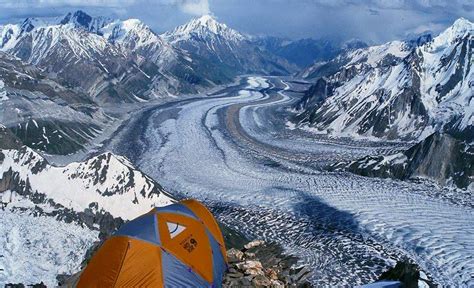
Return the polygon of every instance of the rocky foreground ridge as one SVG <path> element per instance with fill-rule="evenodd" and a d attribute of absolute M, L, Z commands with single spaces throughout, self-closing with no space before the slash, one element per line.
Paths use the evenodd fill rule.
<path fill-rule="evenodd" d="M 268 244 L 261 240 L 254 240 L 244 245 L 242 249 L 231 248 L 227 251 L 227 255 L 229 263 L 228 273 L 224 276 L 223 287 L 312 287 L 306 279 L 310 271 L 307 267 L 303 267 L 297 268 L 293 267 L 297 259 L 293 257 L 284 255 L 280 247 L 274 244 Z"/>

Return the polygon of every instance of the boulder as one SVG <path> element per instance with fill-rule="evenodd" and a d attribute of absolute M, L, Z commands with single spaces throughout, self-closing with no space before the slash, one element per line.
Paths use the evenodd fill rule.
<path fill-rule="evenodd" d="M 264 275 L 263 267 L 260 261 L 252 260 L 246 260 L 246 261 L 239 263 L 236 264 L 237 268 L 244 272 L 244 274 L 249 275 Z"/>
<path fill-rule="evenodd" d="M 266 243 L 262 240 L 255 240 L 253 241 L 252 241 L 244 245 L 244 248 L 248 250 L 249 249 L 265 244 Z"/>
<path fill-rule="evenodd" d="M 243 252 L 234 248 L 232 248 L 228 250 L 227 253 L 228 262 L 230 263 L 239 262 L 243 260 L 244 254 Z"/>
<path fill-rule="evenodd" d="M 266 277 L 262 275 L 256 275 L 252 280 L 252 285 L 255 287 L 270 287 L 272 283 L 271 280 Z"/>
<path fill-rule="evenodd" d="M 266 269 L 265 270 L 265 275 L 270 279 L 274 280 L 278 280 L 278 274 L 274 269 L 268 268 Z"/>
<path fill-rule="evenodd" d="M 244 254 L 245 258 L 250 259 L 255 259 L 256 255 L 255 253 L 250 253 L 252 252 L 245 251 Z"/>

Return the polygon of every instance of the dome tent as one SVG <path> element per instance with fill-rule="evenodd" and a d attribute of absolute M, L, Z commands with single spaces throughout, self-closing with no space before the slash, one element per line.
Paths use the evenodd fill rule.
<path fill-rule="evenodd" d="M 199 202 L 195 200 L 185 200 L 168 206 L 155 208 L 149 212 L 125 224 L 110 238 L 106 240 L 93 257 L 80 276 L 77 287 L 221 287 L 222 279 L 227 266 L 226 251 L 222 234 L 212 214 Z"/>

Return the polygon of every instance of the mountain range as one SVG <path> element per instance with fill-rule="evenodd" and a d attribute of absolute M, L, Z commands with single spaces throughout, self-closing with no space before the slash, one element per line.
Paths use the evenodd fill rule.
<path fill-rule="evenodd" d="M 263 52 L 246 36 L 216 21 L 212 16 L 206 15 L 196 19 L 169 32 L 159 35 L 138 19 L 119 20 L 102 17 L 93 17 L 80 10 L 58 18 L 46 19 L 27 18 L 21 24 L 9 24 L 0 26 L 0 51 L 8 53 L 29 64 L 33 64 L 50 75 L 54 75 L 63 86 L 76 88 L 98 103 L 143 101 L 170 94 L 196 93 L 206 88 L 231 81 L 237 75 L 244 73 L 275 74 L 288 74 L 295 71 L 293 66 L 284 59 Z"/>
<path fill-rule="evenodd" d="M 293 120 L 299 127 L 332 137 L 348 137 L 361 139 L 405 141 L 414 142 L 408 150 L 387 155 L 374 155 L 350 162 L 334 164 L 331 169 L 351 171 L 365 176 L 390 177 L 399 179 L 428 178 L 442 185 L 453 184 L 459 187 L 472 189 L 473 175 L 472 152 L 474 145 L 474 76 L 472 65 L 474 58 L 474 24 L 461 17 L 451 26 L 435 37 L 424 35 L 414 40 L 389 42 L 381 45 L 355 49 L 349 49 L 331 60 L 317 63 L 303 70 L 299 75 L 314 82 L 296 106 L 297 113 Z"/>
<path fill-rule="evenodd" d="M 301 125 L 306 125 L 321 133 L 355 137 L 412 140 L 420 140 L 439 130 L 449 130 L 462 131 L 473 124 L 473 79 L 474 79 L 472 67 L 474 38 L 473 33 L 473 23 L 461 18 L 439 35 L 433 38 L 429 34 L 414 41 L 395 41 L 376 46 L 350 50 L 329 61 L 317 63 L 300 74 L 308 79 L 314 79 L 315 83 L 297 105 L 299 113 L 295 121 Z"/>

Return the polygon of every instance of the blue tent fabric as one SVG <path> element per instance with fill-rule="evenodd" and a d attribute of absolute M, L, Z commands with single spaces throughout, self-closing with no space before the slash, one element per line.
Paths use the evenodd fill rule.
<path fill-rule="evenodd" d="M 163 279 L 165 284 L 166 282 L 166 287 L 210 287 L 209 283 L 207 283 L 204 279 L 194 272 L 188 267 L 181 262 L 174 256 L 162 249 L 162 265 L 167 268 L 163 270 Z"/>
<path fill-rule="evenodd" d="M 101 246 L 82 273 L 78 283 L 78 288 L 101 287 L 222 287 L 222 282 L 227 266 L 224 243 L 221 232 L 215 219 L 205 206 L 195 200 L 190 199 L 164 207 L 154 208 L 149 212 L 125 224 Z"/>
<path fill-rule="evenodd" d="M 159 245 L 161 245 L 161 243 L 159 235 L 157 222 L 157 218 L 156 214 L 146 214 L 132 221 L 125 224 L 117 231 L 116 235 L 120 235 L 127 236 L 146 241 Z"/>
<path fill-rule="evenodd" d="M 225 273 L 227 266 L 221 251 L 219 243 L 217 242 L 210 232 L 206 229 L 206 232 L 210 241 L 210 243 L 212 251 L 213 262 L 214 278 L 214 287 L 221 287 L 221 282 Z"/>
<path fill-rule="evenodd" d="M 160 212 L 161 213 L 165 212 L 164 213 L 168 212 L 170 213 L 179 214 L 190 217 L 194 219 L 198 219 L 198 218 L 190 209 L 183 205 L 179 203 L 175 203 L 167 206 L 161 207 L 157 207 L 154 209 Z"/>

